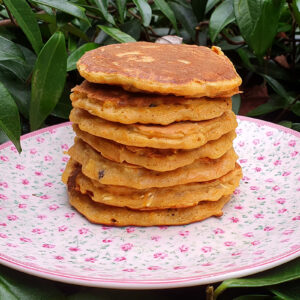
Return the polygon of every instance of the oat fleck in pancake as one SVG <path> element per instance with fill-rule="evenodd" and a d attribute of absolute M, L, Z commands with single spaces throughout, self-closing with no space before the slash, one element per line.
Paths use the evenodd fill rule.
<path fill-rule="evenodd" d="M 225 204 L 230 200 L 230 196 L 225 196 L 217 201 L 205 201 L 201 202 L 196 206 L 186 208 L 144 211 L 132 210 L 127 208 L 115 207 L 106 205 L 92 201 L 89 197 L 73 190 L 68 192 L 70 204 L 74 207 L 91 222 L 93 223 L 117 226 L 144 226 L 167 225 L 183 225 L 203 220 L 212 216 L 219 217 L 223 215 L 222 210 Z"/>
<path fill-rule="evenodd" d="M 104 84 L 121 85 L 126 89 L 135 91 L 140 90 L 148 92 L 166 94 L 174 94 L 178 96 L 201 97 L 205 96 L 210 97 L 229 97 L 238 92 L 238 87 L 241 83 L 241 79 L 235 70 L 231 62 L 218 47 L 209 48 L 195 45 L 177 45 L 159 44 L 143 42 L 116 44 L 98 48 L 89 52 L 85 53 L 77 63 L 78 70 L 83 77 L 91 82 Z"/>
<path fill-rule="evenodd" d="M 235 169 L 223 176 L 217 179 L 211 181 L 199 183 L 193 183 L 163 188 L 152 188 L 141 190 L 125 187 L 104 185 L 83 175 L 81 171 L 81 165 L 76 162 L 72 159 L 70 159 L 62 176 L 63 182 L 68 185 L 69 189 L 74 189 L 84 194 L 89 195 L 92 200 L 106 205 L 131 208 L 131 209 L 146 210 L 174 208 L 180 208 L 198 205 L 202 201 L 217 201 L 222 197 L 233 193 L 239 182 L 242 177 L 242 172 L 240 166 L 236 164 Z"/>
<path fill-rule="evenodd" d="M 193 163 L 196 159 L 203 158 L 217 159 L 226 153 L 232 146 L 232 142 L 236 135 L 235 131 L 231 131 L 216 140 L 210 141 L 204 145 L 198 148 L 190 150 L 168 149 L 143 148 L 131 146 L 127 146 L 105 139 L 91 135 L 89 133 L 81 131 L 78 126 L 74 124 L 73 128 L 77 136 L 87 143 L 93 148 L 99 152 L 106 158 L 119 163 L 125 162 L 143 167 L 147 169 L 163 172 L 177 169 L 178 168 Z"/>
<path fill-rule="evenodd" d="M 119 122 L 125 124 L 141 123 L 146 124 L 156 124 L 167 125 L 174 122 L 185 121 L 199 121 L 212 119 L 220 116 L 226 111 L 231 110 L 231 98 L 218 98 L 214 99 L 202 98 L 188 98 L 172 96 L 164 96 L 153 94 L 129 93 L 118 87 L 107 86 L 90 83 L 85 80 L 82 84 L 72 89 L 71 99 L 73 107 L 84 109 L 91 114 L 113 122 Z"/>
<path fill-rule="evenodd" d="M 130 146 L 158 148 L 161 149 L 190 149 L 197 148 L 212 140 L 218 139 L 223 135 L 235 129 L 237 125 L 235 114 L 231 111 L 226 112 L 220 117 L 206 121 L 196 122 L 180 122 L 171 124 L 166 126 L 134 124 L 126 125 L 108 121 L 92 115 L 81 109 L 74 108 L 71 112 L 70 119 L 73 123 L 77 124 L 81 130 L 97 136 L 112 140 L 118 143 Z"/>
<path fill-rule="evenodd" d="M 144 189 L 152 187 L 165 187 L 194 182 L 200 182 L 212 180 L 220 177 L 224 175 L 235 168 L 235 163 L 237 159 L 237 155 L 232 148 L 220 158 L 215 160 L 204 158 L 200 158 L 191 164 L 172 171 L 164 172 L 159 172 L 146 169 L 138 166 L 125 163 L 117 163 L 104 158 L 101 154 L 96 151 L 83 141 L 76 138 L 75 144 L 69 149 L 69 155 L 76 161 L 82 165 L 82 171 L 86 176 L 103 184 L 126 186 L 138 189 Z"/>

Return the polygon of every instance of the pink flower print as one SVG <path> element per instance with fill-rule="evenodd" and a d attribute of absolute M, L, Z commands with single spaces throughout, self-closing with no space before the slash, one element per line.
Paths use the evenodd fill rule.
<path fill-rule="evenodd" d="M 228 247 L 236 245 L 235 244 L 235 242 L 230 241 L 226 241 L 225 243 L 224 241 L 224 245 Z"/>
<path fill-rule="evenodd" d="M 235 209 L 240 210 L 244 208 L 240 205 L 238 205 L 234 207 Z"/>
<path fill-rule="evenodd" d="M 157 266 L 150 266 L 149 265 L 148 270 L 158 270 L 162 268 L 158 266 Z"/>
<path fill-rule="evenodd" d="M 101 230 L 109 230 L 113 227 L 104 226 L 100 227 L 103 229 Z"/>
<path fill-rule="evenodd" d="M 37 137 L 36 140 L 37 142 L 42 143 L 46 140 L 45 139 L 41 137 Z"/>
<path fill-rule="evenodd" d="M 89 231 L 89 229 L 87 228 L 83 228 L 85 227 L 81 228 L 78 230 L 79 234 L 84 235 L 86 235 Z"/>
<path fill-rule="evenodd" d="M 179 270 L 187 268 L 184 266 L 176 266 L 172 269 L 177 270 Z"/>
<path fill-rule="evenodd" d="M 257 157 L 257 160 L 264 160 L 266 158 L 264 156 L 261 156 Z"/>
<path fill-rule="evenodd" d="M 278 214 L 281 214 L 287 212 L 287 209 L 285 208 L 280 209 L 278 210 Z"/>
<path fill-rule="evenodd" d="M 279 242 L 282 243 L 289 242 L 291 240 L 289 239 L 284 239 Z"/>
<path fill-rule="evenodd" d="M 44 185 L 44 186 L 51 187 L 53 186 L 53 183 L 49 182 L 46 182 Z"/>
<path fill-rule="evenodd" d="M 5 227 L 8 225 L 5 223 L 0 223 L 0 226 Z"/>
<path fill-rule="evenodd" d="M 53 257 L 57 260 L 63 260 L 65 258 L 63 257 L 58 255 Z"/>
<path fill-rule="evenodd" d="M 32 256 L 25 256 L 26 259 L 32 260 L 36 260 L 36 257 Z"/>
<path fill-rule="evenodd" d="M 257 172 L 261 172 L 262 169 L 260 167 L 256 167 L 253 169 Z"/>
<path fill-rule="evenodd" d="M 45 219 L 48 217 L 45 215 L 38 215 L 37 218 L 39 218 L 41 220 Z"/>
<path fill-rule="evenodd" d="M 236 133 L 239 134 L 243 133 L 242 132 L 242 129 L 240 128 L 238 129 L 236 129 Z"/>
<path fill-rule="evenodd" d="M 58 209 L 60 207 L 56 204 L 52 204 L 54 205 L 51 205 L 48 207 L 50 211 L 54 211 Z"/>
<path fill-rule="evenodd" d="M 242 147 L 246 144 L 244 142 L 240 142 L 238 143 L 239 147 Z"/>
<path fill-rule="evenodd" d="M 0 155 L 0 160 L 4 162 L 9 161 L 9 158 L 6 156 L 2 155 L 1 157 Z"/>
<path fill-rule="evenodd" d="M 161 238 L 161 236 L 151 236 L 151 240 L 155 241 L 159 241 Z"/>
<path fill-rule="evenodd" d="M 70 158 L 66 156 L 65 155 L 62 159 L 63 162 L 67 162 L 69 159 Z"/>
<path fill-rule="evenodd" d="M 18 217 L 15 215 L 8 215 L 7 218 L 9 221 L 14 221 L 18 220 Z"/>
<path fill-rule="evenodd" d="M 300 216 L 297 216 L 291 219 L 294 221 L 297 220 L 300 220 Z"/>
<path fill-rule="evenodd" d="M 285 231 L 281 233 L 284 235 L 289 235 L 293 233 L 295 231 L 293 230 L 285 230 Z"/>
<path fill-rule="evenodd" d="M 234 192 L 235 195 L 239 195 L 241 193 L 240 189 L 236 189 Z"/>
<path fill-rule="evenodd" d="M 20 195 L 21 198 L 25 200 L 29 199 L 29 195 Z"/>
<path fill-rule="evenodd" d="M 167 226 L 159 226 L 159 229 L 161 230 L 165 230 L 169 227 Z"/>
<path fill-rule="evenodd" d="M 30 150 L 30 154 L 34 155 L 35 154 L 37 153 L 37 150 L 33 148 L 33 149 Z"/>
<path fill-rule="evenodd" d="M 27 204 L 21 203 L 18 205 L 18 208 L 26 208 L 27 206 Z"/>
<path fill-rule="evenodd" d="M 19 239 L 23 242 L 31 242 L 31 239 L 30 238 L 22 237 Z"/>
<path fill-rule="evenodd" d="M 51 157 L 53 156 L 47 155 L 45 157 L 44 155 L 44 160 L 47 161 L 52 161 L 53 158 Z"/>
<path fill-rule="evenodd" d="M 63 225 L 61 226 L 59 226 L 58 229 L 59 232 L 63 232 L 67 230 L 69 228 L 67 226 Z"/>
<path fill-rule="evenodd" d="M 271 188 L 275 191 L 281 190 L 279 189 L 281 188 L 277 185 Z"/>
<path fill-rule="evenodd" d="M 159 253 L 154 253 L 153 257 L 156 258 L 163 259 L 167 257 L 168 255 L 166 253 L 158 252 Z"/>
<path fill-rule="evenodd" d="M 273 132 L 269 131 L 267 133 L 266 131 L 266 136 L 272 136 L 273 134 Z"/>
<path fill-rule="evenodd" d="M 56 129 L 49 129 L 49 132 L 52 134 L 56 133 Z"/>
<path fill-rule="evenodd" d="M 257 200 L 265 200 L 267 198 L 263 196 L 259 196 L 261 197 L 257 197 Z"/>
<path fill-rule="evenodd" d="M 61 147 L 61 149 L 66 150 L 70 149 L 69 148 L 67 144 L 62 144 Z"/>
<path fill-rule="evenodd" d="M 133 227 L 127 227 L 126 229 L 127 233 L 133 233 L 135 230 L 135 228 Z"/>
<path fill-rule="evenodd" d="M 71 213 L 67 213 L 66 212 L 65 217 L 70 219 L 74 217 L 75 215 L 75 213 L 73 212 Z"/>
<path fill-rule="evenodd" d="M 260 213 L 256 214 L 253 216 L 258 219 L 260 218 L 264 218 L 264 215 Z"/>
<path fill-rule="evenodd" d="M 254 145 L 256 145 L 260 143 L 260 140 L 258 139 L 254 139 L 253 142 Z"/>
<path fill-rule="evenodd" d="M 43 195 L 39 197 L 42 199 L 48 199 L 52 198 L 48 195 Z"/>
<path fill-rule="evenodd" d="M 106 238 L 101 241 L 104 243 L 111 243 L 112 241 L 112 239 Z"/>
<path fill-rule="evenodd" d="M 286 201 L 286 199 L 284 198 L 279 198 L 275 201 L 279 204 L 284 204 Z"/>
<path fill-rule="evenodd" d="M 85 261 L 88 262 L 94 263 L 96 260 L 95 258 L 91 257 L 90 258 L 86 258 Z"/>
<path fill-rule="evenodd" d="M 179 247 L 180 252 L 182 253 L 187 252 L 189 248 L 187 246 L 183 245 Z"/>
<path fill-rule="evenodd" d="M 208 262 L 201 265 L 202 266 L 211 266 L 213 264 L 209 262 Z"/>
<path fill-rule="evenodd" d="M 286 171 L 282 173 L 282 176 L 286 177 L 284 176 L 288 176 L 292 173 L 290 171 Z"/>
<path fill-rule="evenodd" d="M 212 251 L 212 247 L 206 246 L 204 247 L 202 247 L 201 250 L 202 252 L 207 253 L 211 252 Z"/>
<path fill-rule="evenodd" d="M 23 179 L 22 182 L 23 185 L 28 185 L 29 183 L 30 182 L 26 179 Z"/>
<path fill-rule="evenodd" d="M 291 248 L 291 250 L 295 250 L 299 249 L 300 245 L 292 245 Z"/>
<path fill-rule="evenodd" d="M 236 217 L 231 217 L 230 220 L 234 223 L 238 223 L 239 221 L 240 220 Z"/>
<path fill-rule="evenodd" d="M 274 182 L 275 181 L 271 178 L 269 178 L 264 181 L 270 183 Z"/>
<path fill-rule="evenodd" d="M 8 199 L 6 195 L 2 194 L 0 194 L 0 199 L 3 200 L 7 200 Z"/>
<path fill-rule="evenodd" d="M 19 247 L 17 245 L 10 243 L 5 244 L 9 247 L 15 248 Z"/>
<path fill-rule="evenodd" d="M 214 228 L 214 233 L 217 234 L 223 234 L 224 232 L 224 230 L 220 228 L 216 228 L 215 230 Z"/>
<path fill-rule="evenodd" d="M 245 176 L 243 176 L 242 180 L 245 181 L 249 181 L 251 179 L 249 177 Z"/>
<path fill-rule="evenodd" d="M 296 140 L 290 140 L 288 143 L 289 146 L 291 147 L 295 147 L 296 143 Z"/>
<path fill-rule="evenodd" d="M 38 176 L 42 176 L 43 174 L 43 173 L 39 171 L 35 171 L 35 175 Z"/>
<path fill-rule="evenodd" d="M 0 233 L 0 238 L 7 238 L 7 235 L 2 233 Z"/>
<path fill-rule="evenodd" d="M 275 166 L 281 165 L 282 161 L 281 163 L 281 160 L 276 160 L 274 163 Z"/>
<path fill-rule="evenodd" d="M 296 151 L 294 151 L 291 153 L 291 157 L 293 157 L 298 156 L 296 155 L 300 152 Z"/>
<path fill-rule="evenodd" d="M 266 251 L 264 250 L 259 250 L 253 253 L 256 255 L 260 255 L 264 253 Z"/>
<path fill-rule="evenodd" d="M 264 231 L 272 231 L 274 228 L 275 227 L 267 226 L 264 228 Z"/>
<path fill-rule="evenodd" d="M 240 159 L 239 161 L 242 165 L 242 163 L 246 163 L 247 161 L 247 159 Z"/>
<path fill-rule="evenodd" d="M 19 164 L 18 165 L 17 163 L 16 168 L 20 170 L 24 170 L 25 168 L 23 165 Z"/>
<path fill-rule="evenodd" d="M 8 188 L 8 183 L 6 182 L 0 182 L 0 186 L 4 188 Z"/>
<path fill-rule="evenodd" d="M 128 272 L 134 272 L 135 270 L 131 268 L 126 268 L 128 269 L 124 269 L 121 271 Z"/>
<path fill-rule="evenodd" d="M 255 190 L 253 191 L 259 190 L 259 187 L 257 186 L 250 186 L 250 190 Z"/>
<path fill-rule="evenodd" d="M 17 153 L 17 150 L 15 146 L 11 146 L 10 149 L 12 152 Z"/>
<path fill-rule="evenodd" d="M 77 247 L 69 247 L 69 251 L 75 252 L 79 252 L 77 251 L 81 250 Z"/>
<path fill-rule="evenodd" d="M 241 255 L 241 252 L 237 252 L 230 254 L 233 256 L 237 256 Z"/>
<path fill-rule="evenodd" d="M 38 234 L 42 234 L 46 231 L 44 230 L 39 228 L 35 228 L 31 231 L 34 233 Z"/>
<path fill-rule="evenodd" d="M 179 231 L 178 233 L 180 236 L 187 237 L 189 235 L 189 231 L 185 230 L 181 230 L 183 231 Z"/>
<path fill-rule="evenodd" d="M 274 142 L 273 145 L 276 146 L 280 145 L 280 142 L 278 141 L 276 142 Z"/>
<path fill-rule="evenodd" d="M 43 244 L 42 247 L 50 249 L 55 248 L 55 245 L 51 244 Z"/>
<path fill-rule="evenodd" d="M 250 243 L 254 246 L 261 244 L 260 243 L 260 241 L 257 241 L 257 240 Z"/>
<path fill-rule="evenodd" d="M 248 237 L 253 237 L 253 233 L 252 232 L 248 232 L 244 234 L 243 235 L 243 236 Z"/>
<path fill-rule="evenodd" d="M 126 243 L 122 245 L 121 248 L 123 251 L 128 251 L 132 249 L 133 245 L 132 243 Z"/>
<path fill-rule="evenodd" d="M 117 262 L 125 261 L 127 259 L 124 257 L 116 257 L 114 261 Z"/>

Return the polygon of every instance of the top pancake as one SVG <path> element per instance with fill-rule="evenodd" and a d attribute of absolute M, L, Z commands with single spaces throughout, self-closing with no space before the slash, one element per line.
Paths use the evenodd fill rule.
<path fill-rule="evenodd" d="M 124 89 L 132 91 L 142 91 L 165 94 L 174 94 L 178 96 L 201 97 L 229 97 L 238 92 L 238 87 L 241 83 L 241 79 L 235 70 L 231 62 L 218 47 L 207 48 L 202 46 L 188 45 L 159 44 L 143 42 L 137 42 L 135 43 L 114 44 L 102 47 L 96 49 L 85 53 L 77 63 L 77 67 L 80 74 L 90 82 L 117 85 L 121 85 Z"/>

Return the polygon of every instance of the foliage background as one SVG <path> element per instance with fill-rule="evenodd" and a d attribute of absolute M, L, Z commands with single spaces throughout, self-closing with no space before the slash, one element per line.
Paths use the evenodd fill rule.
<path fill-rule="evenodd" d="M 71 106 L 69 98 L 70 89 L 82 80 L 76 70 L 76 61 L 87 51 L 103 45 L 122 42 L 132 42 L 138 40 L 153 41 L 167 35 L 176 35 L 182 37 L 184 43 L 208 46 L 217 45 L 231 58 L 243 80 L 242 90 L 243 94 L 235 96 L 233 100 L 233 108 L 235 112 L 272 121 L 296 130 L 300 131 L 300 96 L 300 62 L 300 0 L 175 0 L 35 0 L 0 0 L 0 144 L 10 138 L 20 152 L 19 135 L 42 127 L 65 121 L 68 117 Z M 259 291 L 260 295 L 240 299 L 295 299 L 290 293 L 299 286 L 295 283 L 293 287 L 281 285 L 276 288 L 265 288 Z M 4 287 L 23 293 L 32 283 L 25 285 L 12 279 L 12 284 L 5 269 L 0 278 L 0 297 Z M 289 280 L 299 278 L 299 259 L 294 270 L 290 264 L 287 273 L 294 272 Z M 224 283 L 218 291 L 231 286 L 248 286 L 246 281 Z M 282 270 L 278 278 L 271 284 L 277 284 L 284 281 Z M 299 288 L 294 294 L 299 296 Z M 11 299 L 20 299 L 10 295 Z M 51 291 L 56 292 L 56 287 Z"/>

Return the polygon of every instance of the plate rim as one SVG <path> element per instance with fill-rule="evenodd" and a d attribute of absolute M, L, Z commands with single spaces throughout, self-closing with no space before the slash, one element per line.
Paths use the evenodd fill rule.
<path fill-rule="evenodd" d="M 254 264 L 226 271 L 203 275 L 199 275 L 186 277 L 162 280 L 161 279 L 155 280 L 137 280 L 127 279 L 119 280 L 100 278 L 96 278 L 80 276 L 73 276 L 70 274 L 58 273 L 54 271 L 45 270 L 42 268 L 38 268 L 30 265 L 30 263 L 25 264 L 1 253 L 0 254 L 0 263 L 5 266 L 31 275 L 55 281 L 59 281 L 69 284 L 74 284 L 95 287 L 118 289 L 154 289 L 177 288 L 208 284 L 222 281 L 224 280 L 247 276 L 273 268 L 292 260 L 300 256 L 300 246 L 297 249 L 289 251 Z M 292 135 L 300 139 L 300 133 L 292 129 L 263 120 L 237 115 L 238 120 L 255 123 L 259 125 L 264 125 Z M 43 128 L 21 136 L 21 141 L 58 128 L 70 126 L 71 122 L 62 123 Z M 0 145 L 0 151 L 14 144 L 10 141 Z"/>

